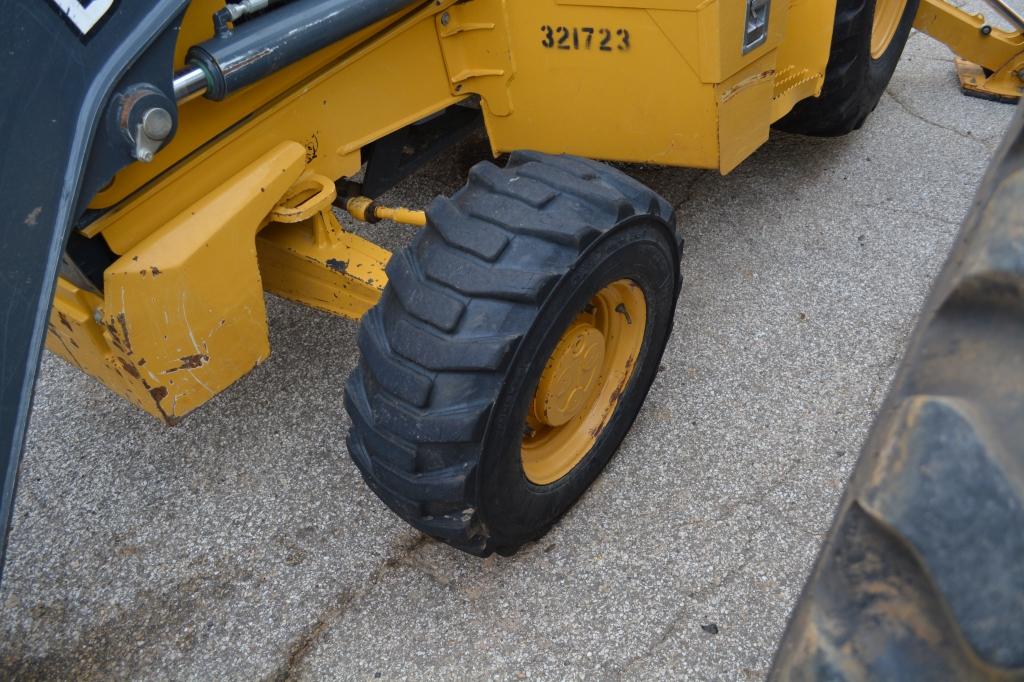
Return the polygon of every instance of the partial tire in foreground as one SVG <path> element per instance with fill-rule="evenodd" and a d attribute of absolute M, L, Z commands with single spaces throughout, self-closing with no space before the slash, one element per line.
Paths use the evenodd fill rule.
<path fill-rule="evenodd" d="M 427 208 L 428 225 L 388 266 L 389 283 L 378 305 L 364 316 L 359 337 L 361 360 L 346 386 L 346 406 L 353 421 L 348 441 L 350 454 L 371 488 L 398 515 L 423 532 L 472 554 L 509 553 L 544 534 L 578 499 L 606 465 L 633 423 L 653 380 L 670 333 L 679 285 L 679 248 L 672 207 L 647 188 L 607 165 L 571 157 L 517 152 L 503 170 L 486 161 L 472 168 L 468 184 L 450 199 L 440 197 Z"/>
<path fill-rule="evenodd" d="M 792 111 L 775 124 L 776 128 L 789 132 L 819 136 L 840 136 L 859 129 L 876 106 L 889 82 L 905 47 L 920 0 L 838 0 L 830 56 L 820 97 L 800 101 Z"/>
<path fill-rule="evenodd" d="M 1001 151 L 991 165 L 968 218 L 926 304 L 890 392 L 868 438 L 831 531 L 791 619 L 774 664 L 773 680 L 947 680 L 1020 679 L 1024 670 L 1024 112 L 1019 111 Z"/>

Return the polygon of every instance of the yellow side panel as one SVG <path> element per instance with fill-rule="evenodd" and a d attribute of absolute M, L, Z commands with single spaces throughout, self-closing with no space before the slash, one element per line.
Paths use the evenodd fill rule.
<path fill-rule="evenodd" d="M 746 17 L 746 0 L 717 0 L 704 3 L 700 11 L 701 77 L 707 82 L 722 83 L 752 63 L 777 49 L 784 33 L 789 6 L 785 0 L 774 0 L 771 5 L 768 28 L 768 36 L 762 45 L 743 54 L 743 29 Z"/>
<path fill-rule="evenodd" d="M 774 90 L 775 74 L 775 53 L 773 52 L 748 66 L 716 88 L 719 105 L 719 137 L 721 150 L 720 169 L 722 173 L 728 173 L 764 143 L 769 137 L 771 105 Z"/>
<path fill-rule="evenodd" d="M 729 170 L 766 139 L 772 111 L 775 58 L 785 33 L 790 5 L 784 0 L 773 1 L 766 41 L 744 54 L 745 3 L 738 0 L 559 0 L 526 3 L 497 0 L 475 0 L 467 5 L 452 7 L 450 24 L 439 28 L 442 44 L 462 40 L 456 29 L 463 23 L 498 25 L 507 21 L 513 75 L 508 84 L 508 113 L 485 110 L 489 134 L 496 153 L 526 148 L 604 159 Z M 461 7 L 473 7 L 473 17 L 468 17 Z M 488 93 L 474 87 L 482 95 L 488 104 Z M 757 74 L 757 83 L 746 80 Z"/>
<path fill-rule="evenodd" d="M 713 168 L 718 166 L 716 111 L 714 85 L 703 83 L 692 66 L 647 9 L 512 2 L 505 3 L 516 73 L 508 87 L 513 113 L 508 117 L 489 116 L 486 123 L 496 152 L 527 148 L 605 159 Z M 696 32 L 697 12 L 680 12 L 680 31 Z"/>

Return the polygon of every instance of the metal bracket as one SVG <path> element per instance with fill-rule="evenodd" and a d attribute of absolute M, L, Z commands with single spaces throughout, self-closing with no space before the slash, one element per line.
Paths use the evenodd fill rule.
<path fill-rule="evenodd" d="M 479 94 L 488 111 L 495 116 L 507 116 L 513 112 L 508 87 L 513 73 L 509 35 L 504 15 L 498 3 L 470 3 L 452 6 L 437 16 L 436 25 L 453 95 Z"/>
<path fill-rule="evenodd" d="M 281 297 L 331 313 L 357 320 L 378 301 L 387 280 L 385 268 L 391 256 L 390 252 L 355 234 L 344 230 L 333 212 L 332 203 L 336 197 L 335 184 L 325 177 L 317 175 L 307 175 L 297 181 L 268 216 L 269 224 L 259 233 L 256 242 L 262 284 L 265 290 Z"/>

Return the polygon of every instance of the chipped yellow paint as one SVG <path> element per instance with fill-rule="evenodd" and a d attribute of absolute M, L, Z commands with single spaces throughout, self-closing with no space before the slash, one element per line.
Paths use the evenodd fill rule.
<path fill-rule="evenodd" d="M 59 277 L 49 321 L 46 348 L 97 379 L 136 406 L 169 423 L 174 423 L 159 412 L 162 381 L 152 376 L 143 358 L 140 365 L 120 339 L 125 338 L 120 326 L 120 320 L 115 320 L 115 329 L 109 330 L 95 320 L 96 312 L 101 309 L 103 300 L 99 295 L 79 288 L 63 278 Z"/>
<path fill-rule="evenodd" d="M 268 357 L 269 349 L 261 279 L 256 257 L 255 236 L 276 204 L 300 176 L 305 166 L 305 148 L 296 142 L 284 142 L 190 206 L 122 256 L 105 271 L 103 298 L 60 280 L 51 318 L 47 347 L 94 376 L 115 392 L 171 425 L 218 393 Z"/>
<path fill-rule="evenodd" d="M 738 82 L 720 91 L 718 99 L 720 103 L 724 104 L 740 93 L 749 88 L 770 80 L 774 83 L 776 73 L 774 69 L 766 70 L 743 78 Z"/>

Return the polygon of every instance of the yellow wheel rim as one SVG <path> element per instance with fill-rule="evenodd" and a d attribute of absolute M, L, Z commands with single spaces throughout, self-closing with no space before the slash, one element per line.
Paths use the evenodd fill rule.
<path fill-rule="evenodd" d="M 647 320 L 646 299 L 640 287 L 630 279 L 620 279 L 601 289 L 569 326 L 549 358 L 539 380 L 527 415 L 521 450 L 522 465 L 527 479 L 538 485 L 550 484 L 564 477 L 586 456 L 611 418 L 632 375 L 642 346 Z"/>
<path fill-rule="evenodd" d="M 874 12 L 871 40 L 871 55 L 873 59 L 879 59 L 887 50 L 897 30 L 906 8 L 907 0 L 876 0 Z"/>

